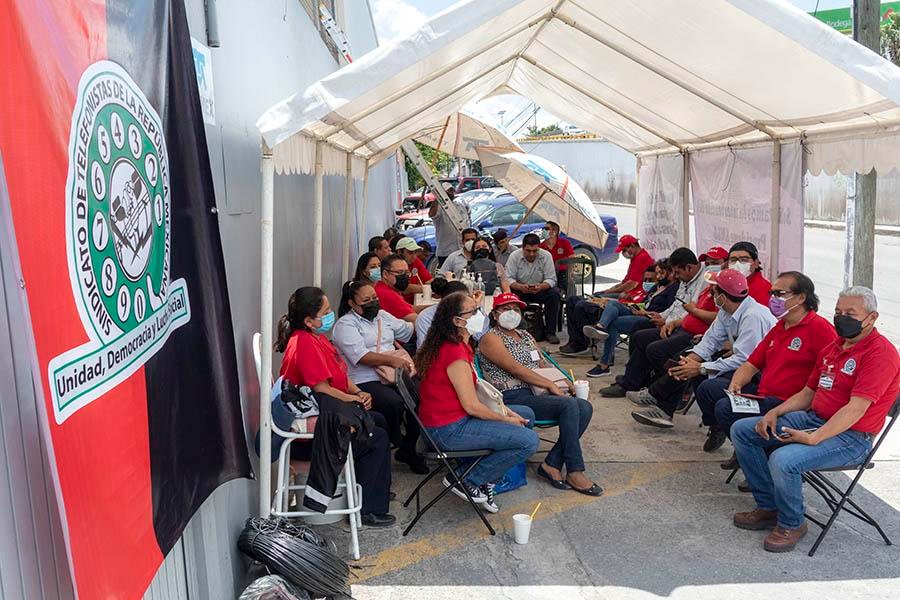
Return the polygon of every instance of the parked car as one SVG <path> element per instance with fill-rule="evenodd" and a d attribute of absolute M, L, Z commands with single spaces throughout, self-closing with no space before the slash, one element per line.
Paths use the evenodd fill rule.
<path fill-rule="evenodd" d="M 428 215 L 428 208 L 423 208 L 398 215 L 396 223 L 396 226 L 399 231 L 405 231 L 412 228 L 419 227 L 423 227 L 431 224 L 431 219 Z M 477 189 L 462 193 L 455 197 L 455 200 L 467 207 L 478 201 L 492 199 L 508 193 L 506 189 L 501 187 L 492 187 L 494 188 Z M 426 195 L 426 205 L 430 204 L 434 198 L 430 193 Z"/>
<path fill-rule="evenodd" d="M 486 235 L 492 234 L 500 228 L 505 228 L 511 235 L 517 224 L 526 216 L 527 208 L 509 193 L 502 193 L 490 199 L 476 201 L 469 205 L 472 226 Z M 601 219 L 608 234 L 608 239 L 603 248 L 598 248 L 564 235 L 572 243 L 576 255 L 591 259 L 596 267 L 616 262 L 618 255 L 614 252 L 618 242 L 618 227 L 616 217 L 601 213 Z M 427 241 L 432 248 L 436 248 L 434 226 L 429 222 L 419 226 L 406 230 L 405 234 L 418 242 Z M 532 212 L 516 233 L 516 239 L 530 232 L 540 233 L 545 224 L 545 220 Z M 434 264 L 436 256 L 429 255 L 426 264 L 433 273 L 439 265 Z M 591 277 L 593 269 L 586 269 L 582 275 L 582 279 Z"/>
<path fill-rule="evenodd" d="M 439 182 L 452 184 L 457 194 L 461 194 L 473 190 L 478 189 L 495 188 L 500 186 L 499 182 L 494 177 L 488 176 L 465 176 L 467 177 L 445 178 L 441 178 Z"/>

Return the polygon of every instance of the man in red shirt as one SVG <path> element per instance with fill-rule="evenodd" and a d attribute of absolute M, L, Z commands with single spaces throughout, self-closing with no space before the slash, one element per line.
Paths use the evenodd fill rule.
<path fill-rule="evenodd" d="M 409 269 L 405 260 L 397 254 L 391 254 L 381 261 L 382 279 L 375 284 L 374 288 L 382 309 L 397 318 L 410 322 L 415 322 L 419 312 L 426 306 L 413 306 L 403 298 L 402 294 L 407 289 L 410 279 Z"/>
<path fill-rule="evenodd" d="M 758 257 L 758 250 L 753 243 L 746 241 L 741 241 L 734 244 L 729 250 L 727 262 L 721 267 L 738 270 L 746 277 L 749 287 L 749 295 L 761 304 L 765 305 L 768 303 L 771 284 L 762 274 L 762 267 Z"/>
<path fill-rule="evenodd" d="M 703 415 L 703 424 L 710 428 L 704 450 L 711 453 L 723 445 L 733 423 L 739 419 L 754 416 L 754 413 L 734 412 L 726 392 L 758 395 L 759 414 L 764 414 L 801 390 L 821 351 L 837 338 L 834 328 L 828 320 L 817 314 L 819 301 L 811 278 L 799 272 L 790 271 L 781 274 L 772 285 L 768 302 L 769 309 L 778 321 L 739 368 L 704 381 L 695 389 L 695 396 Z M 725 469 L 737 468 L 736 457 L 722 465 Z"/>
<path fill-rule="evenodd" d="M 727 267 L 726 263 L 728 258 L 729 253 L 723 248 L 718 246 L 714 246 L 698 257 L 699 261 L 707 267 L 714 266 L 722 267 L 723 266 Z"/>
<path fill-rule="evenodd" d="M 878 317 L 876 297 L 870 289 L 857 285 L 840 293 L 835 310 L 834 323 L 839 339 L 825 347 L 808 377 L 805 387 L 762 417 L 742 419 L 732 425 L 731 434 L 739 463 L 746 476 L 757 506 L 752 511 L 735 513 L 734 524 L 739 528 L 757 530 L 775 528 L 764 540 L 764 548 L 771 552 L 791 551 L 808 530 L 804 516 L 803 473 L 810 470 L 862 464 L 871 450 L 873 439 L 881 430 L 900 389 L 900 358 L 893 344 L 873 327 Z"/>
<path fill-rule="evenodd" d="M 586 352 L 591 343 L 583 334 L 583 326 L 596 324 L 599 320 L 604 304 L 577 296 L 573 296 L 566 299 L 565 313 L 569 342 L 558 349 L 561 354 L 576 355 Z M 635 288 L 642 288 L 644 272 L 654 264 L 654 260 L 645 249 L 641 248 L 635 236 L 626 234 L 621 237 L 616 250 L 630 261 L 625 278 L 619 283 L 594 295 L 607 298 L 622 299 Z"/>
<path fill-rule="evenodd" d="M 540 244 L 540 248 L 547 250 L 552 256 L 557 273 L 557 287 L 563 290 L 567 290 L 567 265 L 559 263 L 564 259 L 574 256 L 574 250 L 571 244 L 567 239 L 560 237 L 560 226 L 555 222 L 548 220 L 544 227 L 544 231 L 547 232 L 547 238 Z"/>
<path fill-rule="evenodd" d="M 415 294 L 423 292 L 423 285 L 431 281 L 433 277 L 419 257 L 418 253 L 422 248 L 411 238 L 407 237 L 403 237 L 396 242 L 396 253 L 402 257 L 406 262 L 410 271 L 410 278 L 409 283 L 402 297 L 409 303 L 413 303 Z"/>

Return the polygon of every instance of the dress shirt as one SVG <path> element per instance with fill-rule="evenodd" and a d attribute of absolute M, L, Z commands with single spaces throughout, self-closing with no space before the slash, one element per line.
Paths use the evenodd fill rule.
<path fill-rule="evenodd" d="M 694 278 L 688 282 L 680 282 L 678 289 L 675 295 L 675 300 L 670 307 L 660 314 L 666 323 L 682 319 L 688 314 L 682 305 L 685 303 L 696 303 L 701 293 L 708 285 L 704 278 L 706 272 L 706 268 L 700 268 Z"/>
<path fill-rule="evenodd" d="M 369 321 L 352 310 L 336 321 L 332 341 L 347 363 L 349 379 L 357 384 L 380 380 L 374 368 L 358 362 L 369 352 L 389 351 L 395 348 L 394 341 L 407 342 L 413 334 L 413 324 L 396 318 L 382 309 L 374 321 Z M 379 320 L 381 324 L 381 336 L 380 347 L 377 339 Z"/>
<path fill-rule="evenodd" d="M 759 343 L 768 333 L 777 321 L 769 309 L 748 296 L 741 303 L 732 315 L 721 308 L 701 340 L 691 351 L 704 359 L 702 366 L 709 370 L 722 373 L 735 370 L 744 363 Z M 721 351 L 726 341 L 733 341 L 732 353 L 729 357 L 709 360 L 716 352 Z"/>
<path fill-rule="evenodd" d="M 545 282 L 552 288 L 557 285 L 556 271 L 552 256 L 549 252 L 543 249 L 538 249 L 538 254 L 534 262 L 529 262 L 525 257 L 523 252 L 520 248 L 511 254 L 506 265 L 507 276 L 510 284 L 517 282 L 528 285 L 537 285 Z"/>

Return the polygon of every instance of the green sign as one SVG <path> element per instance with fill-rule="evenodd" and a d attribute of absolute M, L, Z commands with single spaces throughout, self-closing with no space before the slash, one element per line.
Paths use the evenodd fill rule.
<path fill-rule="evenodd" d="M 830 27 L 847 34 L 852 33 L 852 11 L 850 7 L 825 10 L 810 14 L 823 22 Z M 888 15 L 895 12 L 900 12 L 900 1 L 882 2 L 881 7 L 882 21 Z"/>

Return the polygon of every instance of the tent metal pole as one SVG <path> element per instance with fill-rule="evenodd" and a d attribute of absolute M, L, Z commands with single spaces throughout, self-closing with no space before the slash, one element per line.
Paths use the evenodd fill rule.
<path fill-rule="evenodd" d="M 780 221 L 781 193 L 781 143 L 776 140 L 773 144 L 772 175 L 772 184 L 770 208 L 770 217 L 771 233 L 769 265 L 769 279 L 773 282 L 779 272 Z"/>
<path fill-rule="evenodd" d="M 690 223 L 690 153 L 686 151 L 682 153 L 683 159 L 683 177 L 682 200 L 682 220 L 683 242 L 684 247 L 690 247 L 691 232 Z M 698 252 L 702 252 L 704 249 L 697 248 Z"/>
<path fill-rule="evenodd" d="M 342 261 L 342 283 L 349 280 L 350 259 L 351 216 L 353 211 L 351 209 L 353 194 L 352 162 L 353 156 L 349 151 L 346 155 L 346 164 L 345 187 L 344 212 L 343 246 Z"/>
<path fill-rule="evenodd" d="M 564 14 L 556 14 L 554 17 L 569 26 L 628 59 L 634 62 L 721 110 L 764 133 L 772 139 L 776 138 L 775 132 L 767 126 L 745 115 L 710 96 L 697 88 L 681 80 L 658 69 L 651 64 L 620 46 L 600 36 Z"/>
<path fill-rule="evenodd" d="M 636 155 L 636 165 L 635 180 L 636 184 L 635 213 L 635 235 L 640 241 L 642 237 L 641 232 L 641 206 L 642 204 L 641 199 L 640 172 L 642 165 L 642 158 Z"/>
<path fill-rule="evenodd" d="M 323 228 L 323 222 L 324 214 L 323 157 L 324 143 L 321 139 L 316 141 L 315 162 L 315 170 L 314 175 L 315 179 L 314 218 L 314 251 L 313 286 L 322 287 Z"/>
<path fill-rule="evenodd" d="M 261 228 L 260 302 L 261 366 L 259 374 L 259 416 L 260 438 L 259 483 L 259 515 L 264 518 L 269 516 L 271 508 L 271 406 L 268 400 L 272 368 L 274 272 L 274 174 L 275 168 L 271 150 L 263 144 L 260 224 Z"/>
<path fill-rule="evenodd" d="M 367 251 L 367 240 L 365 239 L 366 235 L 366 222 L 368 203 L 368 191 L 369 169 L 369 161 L 366 160 L 365 165 L 365 169 L 363 177 L 363 200 L 359 223 L 360 223 L 358 234 L 358 254 L 360 255 Z"/>

